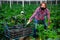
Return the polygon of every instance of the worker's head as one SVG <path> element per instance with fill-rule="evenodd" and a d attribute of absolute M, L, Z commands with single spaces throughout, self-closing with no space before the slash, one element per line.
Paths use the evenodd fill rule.
<path fill-rule="evenodd" d="M 40 8 L 43 10 L 47 9 L 46 8 L 46 4 L 47 3 L 43 2 L 40 4 Z"/>
<path fill-rule="evenodd" d="M 24 11 L 19 12 L 22 14 L 24 14 Z"/>

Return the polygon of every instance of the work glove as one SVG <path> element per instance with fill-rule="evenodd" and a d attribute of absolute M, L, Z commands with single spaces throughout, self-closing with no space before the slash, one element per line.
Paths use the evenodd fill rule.
<path fill-rule="evenodd" d="M 31 22 L 30 19 L 27 23 L 27 25 Z"/>
<path fill-rule="evenodd" d="M 30 21 L 30 20 L 26 23 L 25 27 L 27 27 L 29 25 Z"/>

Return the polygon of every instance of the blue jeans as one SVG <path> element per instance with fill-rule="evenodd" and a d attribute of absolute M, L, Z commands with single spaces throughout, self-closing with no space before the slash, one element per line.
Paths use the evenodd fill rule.
<path fill-rule="evenodd" d="M 38 22 L 42 22 L 43 26 L 44 24 L 44 29 L 47 29 L 47 25 L 48 26 L 46 22 L 45 23 L 45 19 L 43 20 L 39 20 L 35 19 L 34 21 L 35 27 L 34 28 L 34 32 L 33 36 L 36 37 L 36 33 L 37 25 L 40 23 Z"/>
<path fill-rule="evenodd" d="M 44 25 L 44 29 L 47 29 L 47 25 L 48 26 L 46 22 L 45 23 L 45 19 L 43 20 L 39 20 L 35 19 L 34 23 L 35 25 L 35 27 L 36 29 L 38 24 L 43 24 Z"/>

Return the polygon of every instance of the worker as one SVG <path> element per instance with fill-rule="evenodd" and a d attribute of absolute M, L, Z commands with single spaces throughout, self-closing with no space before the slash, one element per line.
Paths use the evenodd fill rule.
<path fill-rule="evenodd" d="M 33 14 L 29 19 L 27 23 L 27 26 L 31 21 L 32 23 L 33 18 L 34 20 L 34 22 L 36 27 L 34 29 L 34 38 L 36 35 L 36 31 L 37 25 L 39 22 L 40 21 L 43 23 L 44 27 L 44 29 L 48 29 L 47 28 L 50 24 L 50 12 L 48 8 L 47 7 L 46 3 L 44 2 L 42 2 L 38 8 L 37 8 Z M 48 25 L 45 20 L 48 19 Z M 46 18 L 45 19 L 45 17 L 46 17 Z"/>

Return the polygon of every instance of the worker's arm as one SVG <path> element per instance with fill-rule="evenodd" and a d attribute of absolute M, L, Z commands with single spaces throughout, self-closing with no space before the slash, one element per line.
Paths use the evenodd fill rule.
<path fill-rule="evenodd" d="M 39 7 L 38 7 L 30 18 L 27 23 L 28 25 L 36 15 L 39 10 Z"/>
<path fill-rule="evenodd" d="M 48 25 L 50 25 L 50 12 L 51 11 L 47 10 L 47 15 L 48 21 Z"/>

